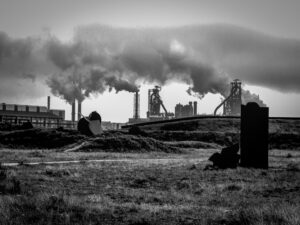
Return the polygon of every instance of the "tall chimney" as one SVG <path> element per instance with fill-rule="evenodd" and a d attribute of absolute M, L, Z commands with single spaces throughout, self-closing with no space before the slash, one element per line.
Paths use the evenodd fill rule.
<path fill-rule="evenodd" d="M 197 114 L 197 103 L 198 102 L 194 101 L 194 116 L 198 115 Z"/>
<path fill-rule="evenodd" d="M 140 117 L 140 98 L 139 91 L 136 91 L 134 95 L 134 107 L 133 118 L 135 119 L 139 119 Z"/>
<path fill-rule="evenodd" d="M 49 112 L 50 109 L 50 96 L 48 96 L 47 99 L 47 108 Z"/>
<path fill-rule="evenodd" d="M 78 100 L 78 122 L 80 120 L 81 116 L 81 108 L 82 102 Z"/>
<path fill-rule="evenodd" d="M 72 103 L 72 112 L 71 113 L 73 123 L 75 120 L 75 100 L 76 102 L 75 98 Z"/>

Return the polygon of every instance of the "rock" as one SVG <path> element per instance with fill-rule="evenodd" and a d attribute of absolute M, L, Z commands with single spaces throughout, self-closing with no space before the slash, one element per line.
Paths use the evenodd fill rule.
<path fill-rule="evenodd" d="M 219 168 L 223 169 L 230 168 L 235 168 L 238 166 L 240 158 L 240 155 L 238 154 L 239 148 L 239 144 L 235 144 L 233 145 L 222 149 L 221 153 L 215 153 L 210 156 L 209 161 L 213 162 L 213 166 Z"/>
<path fill-rule="evenodd" d="M 99 120 L 101 124 L 101 118 L 100 114 L 95 111 L 94 111 L 92 112 L 91 112 L 88 118 L 88 119 L 92 121 L 95 120 Z"/>
<path fill-rule="evenodd" d="M 93 113 L 90 113 L 89 117 L 87 118 L 84 117 L 79 120 L 77 126 L 78 132 L 79 130 L 82 134 L 90 136 L 97 135 L 102 133 L 101 121 L 101 117 L 100 114 L 95 111 L 91 112 Z"/>
<path fill-rule="evenodd" d="M 89 128 L 89 124 L 88 120 L 84 119 L 86 118 L 82 118 L 78 121 L 77 126 L 78 131 L 81 131 L 79 132 L 85 135 L 90 136 L 92 136 L 93 135 Z"/>
<path fill-rule="evenodd" d="M 234 155 L 238 153 L 239 149 L 239 145 L 238 143 L 233 145 L 232 145 L 228 147 L 223 148 L 221 152 L 222 155 Z"/>

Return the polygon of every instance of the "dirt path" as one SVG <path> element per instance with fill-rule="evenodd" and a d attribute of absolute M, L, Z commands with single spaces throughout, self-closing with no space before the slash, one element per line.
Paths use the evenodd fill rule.
<path fill-rule="evenodd" d="M 105 162 L 117 162 L 138 163 L 159 164 L 179 163 L 183 163 L 183 164 L 187 162 L 192 163 L 197 163 L 201 162 L 206 161 L 206 159 L 200 158 L 154 158 L 150 159 L 106 159 L 86 160 L 74 160 L 56 161 L 36 162 L 16 163 L 6 163 L 4 162 L 0 164 L 3 166 L 13 167 L 15 166 L 28 165 L 32 166 L 37 165 L 50 165 L 61 164 L 82 163 L 95 163 L 100 162 L 98 163 Z"/>

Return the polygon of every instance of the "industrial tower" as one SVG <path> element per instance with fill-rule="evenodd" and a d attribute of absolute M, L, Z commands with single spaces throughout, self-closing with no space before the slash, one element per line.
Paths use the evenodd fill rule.
<path fill-rule="evenodd" d="M 175 116 L 174 115 L 173 113 L 168 113 L 163 103 L 159 94 L 161 88 L 160 86 L 156 86 L 152 89 L 149 89 L 148 94 L 148 107 L 147 118 L 153 119 L 157 119 L 168 118 L 171 116 Z M 160 113 L 160 107 L 162 107 L 165 113 Z"/>
<path fill-rule="evenodd" d="M 231 82 L 231 90 L 229 96 L 223 100 L 221 104 L 217 106 L 214 112 L 214 115 L 216 115 L 218 109 L 222 106 L 223 106 L 223 115 L 226 116 L 239 116 L 241 112 L 242 96 L 241 80 L 236 79 Z"/>
<path fill-rule="evenodd" d="M 137 120 L 140 119 L 140 97 L 139 90 L 135 92 L 134 96 L 134 100 L 133 115 L 133 119 Z"/>

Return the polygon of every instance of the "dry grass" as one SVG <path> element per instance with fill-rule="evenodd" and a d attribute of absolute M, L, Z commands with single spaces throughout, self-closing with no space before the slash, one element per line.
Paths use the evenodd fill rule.
<path fill-rule="evenodd" d="M 171 145 L 155 139 L 147 137 L 118 133 L 114 135 L 112 134 L 99 137 L 92 139 L 88 143 L 75 151 L 81 152 L 80 151 L 86 152 L 84 151 L 91 152 L 103 151 L 114 152 L 149 152 L 154 151 L 159 152 L 176 153 L 180 153 L 180 149 L 177 148 Z"/>
<path fill-rule="evenodd" d="M 0 133 L 0 142 L 4 147 L 13 148 L 19 148 L 17 149 L 24 148 L 26 149 L 31 148 L 44 148 L 50 149 L 62 147 L 83 140 L 85 137 L 81 135 L 77 131 L 58 129 L 39 129 L 35 128 L 37 129 L 20 130 L 2 133 Z"/>
<path fill-rule="evenodd" d="M 300 159 L 300 151 L 282 151 L 278 150 L 270 152 L 270 170 L 265 170 L 240 168 L 236 169 L 218 170 L 207 171 L 203 170 L 207 162 L 201 162 L 202 158 L 207 158 L 209 150 L 199 150 L 197 154 L 193 151 L 191 154 L 177 155 L 176 160 L 157 161 L 155 155 L 148 155 L 145 160 L 138 160 L 138 156 L 132 153 L 134 161 L 56 165 L 22 166 L 9 169 L 21 183 L 22 195 L 0 195 L 0 224 L 161 224 L 285 224 L 298 225 L 300 218 L 300 195 L 300 174 L 298 169 L 291 169 L 290 164 L 299 165 Z"/>

